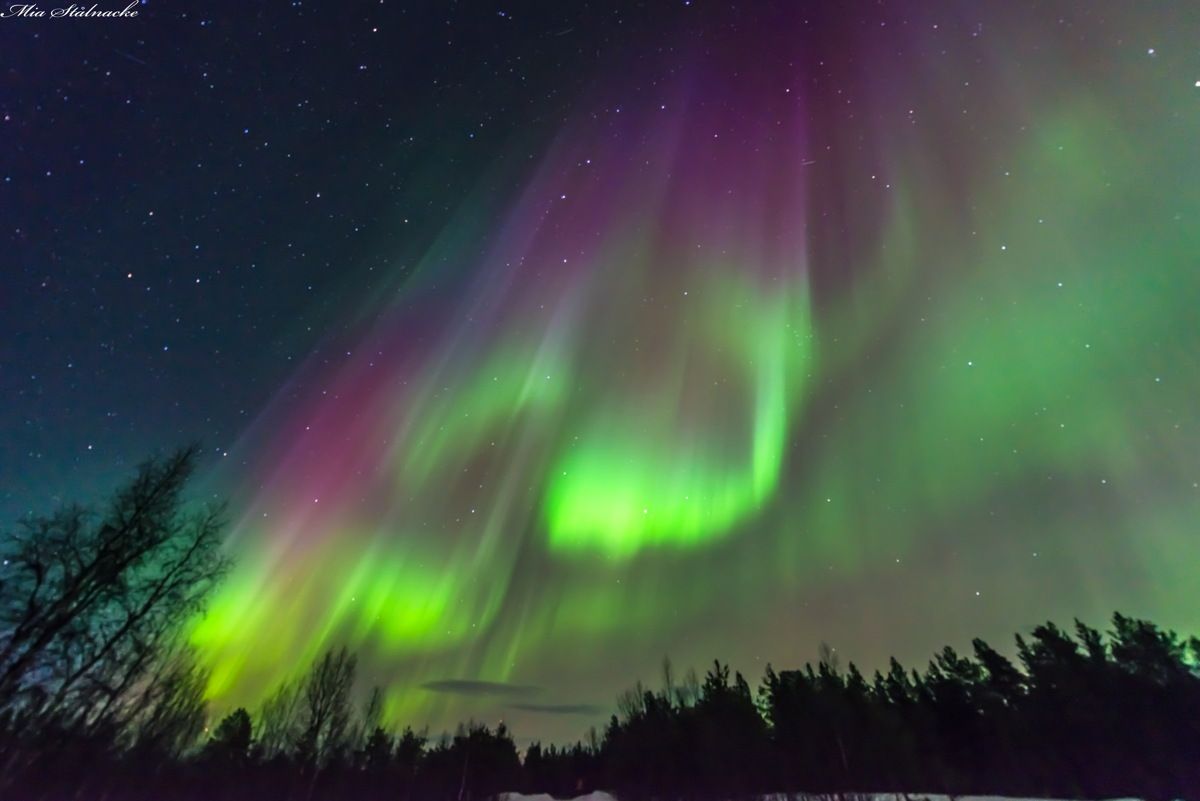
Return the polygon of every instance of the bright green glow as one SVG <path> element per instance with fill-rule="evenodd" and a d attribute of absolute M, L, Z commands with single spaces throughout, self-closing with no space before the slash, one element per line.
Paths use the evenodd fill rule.
<path fill-rule="evenodd" d="M 342 586 L 332 609 L 334 627 L 344 619 L 351 620 L 350 634 L 358 640 L 374 635 L 386 650 L 400 650 L 418 645 L 425 646 L 452 641 L 464 632 L 454 631 L 452 622 L 452 604 L 461 588 L 451 572 L 437 572 L 379 559 L 373 554 L 357 562 Z"/>
<path fill-rule="evenodd" d="M 262 458 L 262 475 L 236 476 L 255 493 L 240 526 L 246 558 L 194 635 L 215 669 L 211 694 L 223 703 L 249 703 L 326 647 L 346 641 L 361 652 L 366 680 L 389 684 L 389 713 L 405 724 L 447 726 L 467 717 L 514 720 L 531 736 L 579 737 L 581 720 L 535 718 L 503 699 L 423 691 L 422 682 L 462 678 L 546 687 L 537 700 L 606 703 L 634 676 L 652 680 L 664 653 L 681 667 L 727 656 L 753 677 L 767 660 L 789 666 L 811 659 L 821 639 L 869 666 L 892 652 L 908 659 L 957 636 L 1000 633 L 1044 617 L 1102 619 L 1116 606 L 1185 629 L 1197 624 L 1189 567 L 1200 562 L 1200 543 L 1189 524 L 1200 510 L 1200 435 L 1195 416 L 1200 350 L 1200 163 L 1194 154 L 1200 102 L 1164 43 L 1154 64 L 1118 67 L 1125 80 L 1051 92 L 1045 79 L 1079 68 L 1048 45 L 1017 68 L 1007 51 L 951 63 L 941 57 L 883 77 L 903 93 L 853 96 L 855 117 L 904 120 L 874 144 L 839 138 L 841 120 L 828 123 L 810 166 L 773 109 L 722 153 L 688 115 L 652 114 L 643 149 L 602 136 L 552 154 L 500 226 L 517 246 L 478 256 L 472 235 L 490 216 L 471 209 L 446 232 L 421 291 L 451 262 L 481 282 L 445 293 L 446 330 L 381 335 L 327 385 L 329 397 L 281 422 Z M 1014 96 L 975 106 L 967 93 L 1000 71 Z"/>
<path fill-rule="evenodd" d="M 253 569 L 241 569 L 191 630 L 191 642 L 207 655 L 212 671 L 209 687 L 210 696 L 221 699 L 235 690 L 235 681 L 255 677 L 264 682 L 278 678 L 281 663 L 302 671 L 330 641 L 349 641 L 395 658 L 448 647 L 467 638 L 481 625 L 486 625 L 496 610 L 497 597 L 486 585 L 468 588 L 456 574 L 429 560 L 397 558 L 373 546 L 349 559 L 338 549 L 316 558 L 322 569 L 279 586 L 277 594 L 266 596 L 252 588 Z"/>
<path fill-rule="evenodd" d="M 599 551 L 613 558 L 630 558 L 644 547 L 662 545 L 695 547 L 711 539 L 727 536 L 734 526 L 754 513 L 775 492 L 779 479 L 790 415 L 796 412 L 802 371 L 809 367 L 810 327 L 807 306 L 782 299 L 767 300 L 725 284 L 705 296 L 713 303 L 731 304 L 734 309 L 707 345 L 715 352 L 729 351 L 733 375 L 741 379 L 741 414 L 752 421 L 739 457 L 721 454 L 710 434 L 727 434 L 732 425 L 727 406 L 701 422 L 681 420 L 682 408 L 695 399 L 668 392 L 666 400 L 641 398 L 621 415 L 603 415 L 570 441 L 551 469 L 545 503 L 550 546 L 566 551 Z"/>
<path fill-rule="evenodd" d="M 613 556 L 630 557 L 645 545 L 664 544 L 694 545 L 710 536 L 721 536 L 763 496 L 764 489 L 756 487 L 752 468 L 734 469 L 731 475 L 694 454 L 643 453 L 647 442 L 611 434 L 591 437 L 579 444 L 560 464 L 561 472 L 551 483 L 546 506 L 552 546 L 599 549 Z"/>

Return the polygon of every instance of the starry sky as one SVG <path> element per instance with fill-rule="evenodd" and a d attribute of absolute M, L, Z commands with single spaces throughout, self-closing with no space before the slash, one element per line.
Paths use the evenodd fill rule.
<path fill-rule="evenodd" d="M 210 669 L 213 706 L 251 705 L 329 646 L 346 643 L 360 654 L 363 683 L 386 686 L 389 719 L 440 730 L 466 718 L 509 721 L 520 738 L 574 739 L 604 720 L 618 691 L 640 678 L 654 682 L 665 654 L 682 669 L 726 658 L 756 681 L 767 661 L 786 668 L 813 659 L 822 640 L 869 670 L 893 654 L 911 662 L 979 634 L 997 643 L 1043 619 L 1102 621 L 1114 608 L 1196 632 L 1194 565 L 1199 565 L 1200 393 L 1200 10 L 1186 2 L 402 3 L 140 4 L 137 19 L 0 19 L 0 237 L 0 513 L 10 520 L 69 499 L 98 499 L 150 452 L 199 438 L 206 448 L 198 494 L 229 499 L 235 572 L 187 634 Z"/>

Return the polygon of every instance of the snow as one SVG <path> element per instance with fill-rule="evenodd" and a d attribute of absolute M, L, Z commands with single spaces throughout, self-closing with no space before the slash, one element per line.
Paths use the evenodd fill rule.
<path fill-rule="evenodd" d="M 547 794 L 526 795 L 517 793 L 500 794 L 499 801 L 567 801 L 563 799 L 555 799 L 551 796 Z M 569 801 L 617 801 L 614 797 L 607 793 L 599 791 L 595 791 L 589 794 L 576 797 Z"/>
<path fill-rule="evenodd" d="M 917 793 L 884 793 L 872 794 L 843 793 L 835 795 L 775 794 L 760 797 L 760 801 L 794 801 L 799 798 L 808 801 L 1055 801 L 1050 799 L 1017 798 L 998 796 L 952 796 L 941 794 Z M 546 793 L 530 795 L 516 793 L 500 794 L 499 801 L 618 801 L 615 797 L 606 792 L 596 791 L 589 794 L 575 797 L 571 799 L 556 799 Z M 1139 801 L 1136 799 L 1114 799 L 1111 801 Z"/>

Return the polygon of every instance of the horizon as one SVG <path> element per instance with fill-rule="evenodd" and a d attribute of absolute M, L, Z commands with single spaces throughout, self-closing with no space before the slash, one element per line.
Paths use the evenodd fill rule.
<path fill-rule="evenodd" d="M 1193 571 L 1200 562 L 1200 427 L 1196 418 L 1200 229 L 1198 13 L 1192 7 L 950 2 L 943 5 L 765 3 L 746 10 L 701 0 L 603 9 L 585 4 L 457 5 L 173 9 L 147 1 L 133 18 L 0 18 L 12 88 L 0 111 L 14 157 L 0 174 L 7 229 L 0 353 L 7 402 L 0 410 L 0 511 L 9 525 L 67 502 L 105 499 L 150 455 L 192 440 L 204 443 L 193 497 L 228 500 L 231 571 L 187 633 L 210 677 L 204 693 L 215 718 L 240 705 L 251 709 L 333 647 L 357 654 L 359 694 L 383 686 L 386 721 L 436 731 L 503 719 L 519 741 L 570 744 L 603 727 L 623 691 L 640 679 L 655 687 L 664 656 L 682 670 L 726 660 L 756 686 L 768 662 L 781 670 L 816 661 L 822 642 L 869 674 L 894 656 L 911 669 L 978 636 L 1011 656 L 1013 627 L 1074 618 L 1104 628 L 1114 609 L 1186 634 L 1200 630 Z"/>

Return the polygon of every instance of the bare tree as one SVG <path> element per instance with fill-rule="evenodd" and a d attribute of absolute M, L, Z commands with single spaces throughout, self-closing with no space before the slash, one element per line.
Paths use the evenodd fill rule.
<path fill-rule="evenodd" d="M 352 715 L 351 696 L 356 670 L 356 656 L 343 647 L 336 651 L 330 650 L 314 663 L 304 686 L 302 705 L 303 727 L 297 751 L 303 760 L 322 765 L 345 747 Z"/>
<path fill-rule="evenodd" d="M 628 688 L 620 693 L 617 698 L 617 709 L 623 720 L 627 721 L 632 720 L 644 714 L 646 707 L 646 696 L 647 692 L 639 679 L 632 688 Z"/>
<path fill-rule="evenodd" d="M 683 683 L 677 689 L 677 703 L 681 708 L 695 705 L 700 696 L 700 683 L 698 675 L 694 668 L 689 668 L 685 674 Z"/>
<path fill-rule="evenodd" d="M 191 647 L 182 645 L 160 656 L 144 687 L 138 692 L 136 703 L 126 707 L 121 728 L 129 733 L 132 747 L 172 758 L 178 758 L 196 744 L 203 730 L 207 716 L 207 706 L 204 695 L 209 673 L 200 666 Z"/>
<path fill-rule="evenodd" d="M 49 516 L 25 520 L 0 544 L 0 710 L 29 705 L 32 698 L 40 699 L 37 710 L 42 719 L 94 724 L 120 709 L 128 695 L 146 688 L 145 678 L 162 652 L 169 651 L 174 637 L 228 571 L 229 561 L 220 548 L 224 514 L 219 507 L 186 508 L 182 494 L 199 456 L 195 446 L 141 464 L 134 479 L 117 493 L 101 515 L 72 505 Z"/>
<path fill-rule="evenodd" d="M 384 692 L 382 687 L 377 685 L 372 688 L 371 692 L 363 706 L 359 720 L 355 728 L 352 745 L 355 749 L 362 748 L 372 736 L 377 729 L 382 729 L 384 710 Z"/>
<path fill-rule="evenodd" d="M 300 733 L 299 713 L 302 687 L 300 683 L 293 681 L 285 681 L 264 701 L 258 712 L 258 730 L 257 739 L 265 757 L 273 757 L 286 752 L 299 739 Z"/>
<path fill-rule="evenodd" d="M 671 662 L 669 656 L 664 656 L 662 663 L 663 685 L 662 691 L 664 696 L 669 702 L 674 703 L 677 701 L 676 685 L 673 667 Z"/>

